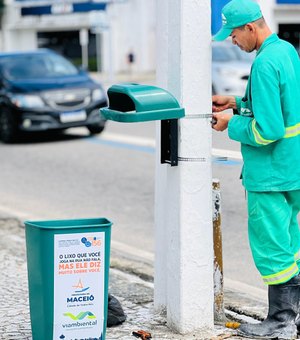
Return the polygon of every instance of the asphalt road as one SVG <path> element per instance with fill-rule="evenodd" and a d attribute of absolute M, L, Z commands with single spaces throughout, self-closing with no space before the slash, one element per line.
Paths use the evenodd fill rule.
<path fill-rule="evenodd" d="M 154 238 L 154 197 L 155 163 L 154 145 L 155 139 L 155 123 L 123 124 L 109 122 L 105 131 L 97 137 L 90 137 L 85 129 L 73 129 L 62 135 L 43 135 L 15 145 L 0 144 L 0 211 L 15 215 L 23 220 L 76 218 L 104 216 L 113 221 L 113 246 L 127 252 L 135 252 L 149 260 L 153 259 Z M 255 268 L 250 253 L 247 238 L 247 227 L 245 194 L 239 179 L 242 163 L 237 159 L 215 158 L 213 164 L 213 176 L 220 179 L 222 194 L 222 214 L 223 248 L 225 283 L 239 285 L 245 289 L 252 288 L 265 289 Z M 239 146 L 228 141 L 226 133 L 213 133 L 213 146 L 218 149 L 238 151 Z"/>

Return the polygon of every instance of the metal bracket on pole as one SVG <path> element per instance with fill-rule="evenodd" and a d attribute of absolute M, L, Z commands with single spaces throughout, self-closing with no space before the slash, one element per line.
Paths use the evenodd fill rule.
<path fill-rule="evenodd" d="M 171 119 L 167 120 L 161 120 L 161 164 L 166 163 L 172 166 L 177 166 L 179 161 L 206 161 L 203 158 L 199 159 L 187 159 L 183 157 L 178 157 L 178 119 Z M 185 115 L 184 119 L 205 119 L 212 118 L 212 113 L 208 114 L 201 114 Z"/>
<path fill-rule="evenodd" d="M 171 165 L 172 166 L 177 166 L 178 164 L 178 119 L 170 119 L 168 120 L 162 120 L 161 123 L 161 164 L 162 164 L 166 163 Z"/>

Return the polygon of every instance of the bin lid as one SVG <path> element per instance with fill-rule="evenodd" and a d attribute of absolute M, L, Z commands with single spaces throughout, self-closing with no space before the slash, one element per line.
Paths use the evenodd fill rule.
<path fill-rule="evenodd" d="M 119 84 L 111 86 L 108 90 L 109 107 L 100 109 L 103 116 L 107 119 L 122 122 L 137 122 L 172 119 L 176 119 L 184 117 L 184 109 L 180 107 L 179 103 L 173 95 L 167 91 L 161 88 L 154 86 L 131 83 L 129 84 Z"/>
<path fill-rule="evenodd" d="M 25 226 L 27 226 L 42 229 L 72 229 L 92 227 L 109 227 L 113 224 L 109 220 L 103 217 L 98 217 L 100 218 L 87 218 L 81 219 L 59 220 L 54 220 L 32 221 L 25 221 Z"/>

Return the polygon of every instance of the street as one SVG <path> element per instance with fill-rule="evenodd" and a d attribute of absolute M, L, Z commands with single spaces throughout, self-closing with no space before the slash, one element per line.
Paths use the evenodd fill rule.
<path fill-rule="evenodd" d="M 148 261 L 153 261 L 154 236 L 154 192 L 155 170 L 155 123 L 123 124 L 108 122 L 105 131 L 96 137 L 91 137 L 85 128 L 71 129 L 64 134 L 53 135 L 49 134 L 34 137 L 26 142 L 13 145 L 0 144 L 1 165 L 0 170 L 0 211 L 14 215 L 22 220 L 53 219 L 65 219 L 103 216 L 113 221 L 112 245 L 114 249 L 133 254 Z M 220 178 L 222 194 L 222 219 L 224 268 L 225 284 L 232 285 L 260 294 L 264 293 L 261 289 L 265 289 L 255 268 L 250 253 L 247 238 L 247 226 L 245 193 L 239 179 L 242 164 L 241 160 L 215 156 L 213 163 L 213 177 Z M 213 132 L 213 148 L 238 152 L 239 146 L 228 141 L 226 134 Z"/>

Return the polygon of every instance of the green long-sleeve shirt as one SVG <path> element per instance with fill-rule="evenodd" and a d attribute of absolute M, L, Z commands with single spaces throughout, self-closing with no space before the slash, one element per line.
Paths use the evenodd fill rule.
<path fill-rule="evenodd" d="M 244 162 L 243 173 L 243 184 L 248 191 L 287 191 L 300 189 L 300 60 L 295 48 L 289 43 L 278 38 L 277 34 L 271 34 L 264 42 L 258 51 L 252 67 L 244 98 L 236 97 L 237 107 L 239 114 L 233 116 L 228 125 L 228 134 L 231 139 L 241 142 L 241 149 Z"/>

